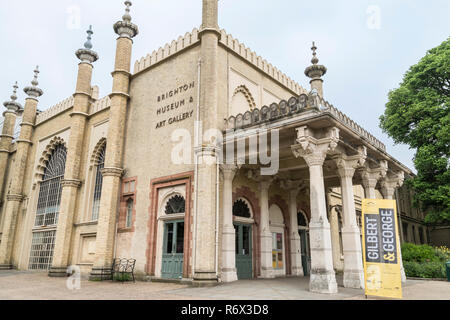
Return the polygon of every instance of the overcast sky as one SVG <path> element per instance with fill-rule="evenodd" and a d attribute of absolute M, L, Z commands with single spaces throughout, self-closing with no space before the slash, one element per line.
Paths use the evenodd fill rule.
<path fill-rule="evenodd" d="M 324 80 L 324 95 L 327 100 L 387 145 L 387 152 L 412 169 L 414 152 L 406 146 L 396 145 L 379 129 L 379 116 L 383 114 L 389 90 L 397 88 L 405 72 L 425 55 L 427 51 L 443 42 L 450 34 L 450 1 L 446 0 L 269 0 L 219 0 L 219 25 L 250 48 L 303 86 L 309 90 L 309 81 L 304 74 L 304 69 L 311 64 L 311 41 L 317 41 L 319 62 L 329 68 Z M 23 103 L 25 96 L 22 89 L 30 83 L 35 65 L 39 64 L 41 72 L 38 82 L 45 93 L 40 100 L 39 109 L 44 110 L 74 93 L 78 60 L 73 53 L 85 43 L 86 30 L 91 23 L 94 29 L 93 44 L 101 59 L 95 63 L 93 83 L 100 86 L 100 97 L 111 92 L 116 36 L 111 26 L 123 15 L 124 7 L 122 0 L 41 0 L 37 1 L 25 0 L 3 1 L 0 13 L 0 29 L 2 42 L 0 54 L 1 61 L 0 96 L 1 102 L 9 99 L 12 84 L 17 80 L 20 86 L 19 101 Z M 132 65 L 134 61 L 186 33 L 201 24 L 201 0 L 134 0 L 131 13 L 133 20 L 140 28 L 140 35 L 135 38 Z"/>

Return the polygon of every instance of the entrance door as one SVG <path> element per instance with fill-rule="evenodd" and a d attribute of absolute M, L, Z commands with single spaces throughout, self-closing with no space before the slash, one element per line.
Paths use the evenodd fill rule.
<path fill-rule="evenodd" d="M 181 279 L 183 275 L 182 273 L 183 267 L 184 245 L 184 221 L 171 221 L 165 223 L 164 232 L 164 239 L 162 261 L 162 278 L 173 279 Z"/>
<path fill-rule="evenodd" d="M 309 240 L 309 232 L 306 230 L 299 230 L 299 233 L 301 241 L 301 249 L 302 255 L 301 253 L 302 260 L 302 264 L 305 277 L 310 275 L 310 261 Z"/>
<path fill-rule="evenodd" d="M 239 280 L 244 279 L 252 279 L 253 275 L 252 270 L 252 229 L 251 225 L 235 224 L 236 238 L 236 261 L 237 275 Z"/>

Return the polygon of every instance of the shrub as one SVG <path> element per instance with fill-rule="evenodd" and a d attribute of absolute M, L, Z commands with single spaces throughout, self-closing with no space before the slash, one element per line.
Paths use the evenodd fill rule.
<path fill-rule="evenodd" d="M 407 277 L 430 278 L 446 278 L 446 271 L 445 264 L 441 262 L 432 262 L 420 263 L 416 262 L 404 261 L 404 269 Z"/>
<path fill-rule="evenodd" d="M 435 248 L 427 245 L 417 245 L 410 243 L 405 243 L 401 246 L 403 262 L 416 262 L 420 263 L 429 262 L 441 262 L 441 260 L 437 253 Z"/>
<path fill-rule="evenodd" d="M 435 250 L 436 254 L 441 262 L 445 262 L 450 261 L 450 249 L 444 246 L 440 246 L 442 247 L 435 248 Z"/>
<path fill-rule="evenodd" d="M 125 273 L 116 273 L 115 272 L 113 281 L 132 281 L 132 277 L 131 274 Z"/>

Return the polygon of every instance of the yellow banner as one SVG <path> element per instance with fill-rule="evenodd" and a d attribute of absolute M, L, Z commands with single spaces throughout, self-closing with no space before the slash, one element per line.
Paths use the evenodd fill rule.
<path fill-rule="evenodd" d="M 401 275 L 399 248 L 400 244 L 399 239 L 396 205 L 396 201 L 392 200 L 378 200 L 364 199 L 362 205 L 363 255 L 365 279 L 365 294 L 368 296 L 376 296 L 402 299 Z"/>

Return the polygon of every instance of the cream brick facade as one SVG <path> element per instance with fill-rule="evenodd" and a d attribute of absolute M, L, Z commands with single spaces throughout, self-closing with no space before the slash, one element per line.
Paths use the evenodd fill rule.
<path fill-rule="evenodd" d="M 384 145 L 323 99 L 321 76 L 324 72 L 313 58 L 312 92 L 303 88 L 219 27 L 217 20 L 217 0 L 203 0 L 203 25 L 136 62 L 131 74 L 131 56 L 133 41 L 139 41 L 137 26 L 132 23 L 127 1 L 127 12 L 114 28 L 118 35 L 113 75 L 113 90 L 106 98 L 98 99 L 96 87 L 91 84 L 92 66 L 98 56 L 88 46 L 79 52 L 78 80 L 74 95 L 36 116 L 37 97 L 27 99 L 20 138 L 11 144 L 11 116 L 7 115 L 0 143 L 0 167 L 3 186 L 1 216 L 0 264 L 2 268 L 28 269 L 34 242 L 42 232 L 54 232 L 54 246 L 49 249 L 53 258 L 47 265 L 50 276 L 65 276 L 68 266 L 79 266 L 84 275 L 95 279 L 107 277 L 114 258 L 136 258 L 136 273 L 140 279 L 164 278 L 164 257 L 170 225 L 177 227 L 182 220 L 184 235 L 174 247 L 180 263 L 179 277 L 199 285 L 233 281 L 241 277 L 241 257 L 235 253 L 235 239 L 241 237 L 242 226 L 251 229 L 251 247 L 243 249 L 250 278 L 311 274 L 311 291 L 327 293 L 336 292 L 335 271 L 344 272 L 346 286 L 360 288 L 363 284 L 360 278 L 362 265 L 356 212 L 365 196 L 392 197 L 394 189 L 402 184 L 402 172 L 410 173 L 408 169 L 387 154 Z M 276 175 L 265 177 L 258 174 L 262 162 L 228 167 L 218 164 L 219 154 L 225 145 L 202 135 L 197 137 L 199 121 L 204 132 L 211 128 L 230 135 L 226 139 L 251 139 L 259 130 L 278 131 L 280 135 L 280 170 Z M 34 225 L 44 177 L 53 151 L 62 145 L 67 153 L 62 181 L 58 224 Z M 175 196 L 185 199 L 184 212 L 177 212 L 172 216 L 165 211 Z M 98 220 L 92 214 L 94 199 L 99 192 L 97 182 L 100 170 L 103 179 Z M 250 217 L 233 216 L 234 205 L 241 200 L 248 207 Z M 189 147 L 183 163 L 175 156 L 182 142 Z M 102 148 L 106 150 L 103 170 L 99 166 Z M 292 107 L 299 108 L 297 112 L 283 112 Z M 210 160 L 197 165 L 194 159 Z M 306 225 L 299 225 L 301 219 L 306 217 Z M 247 149 L 245 158 L 252 156 Z"/>

